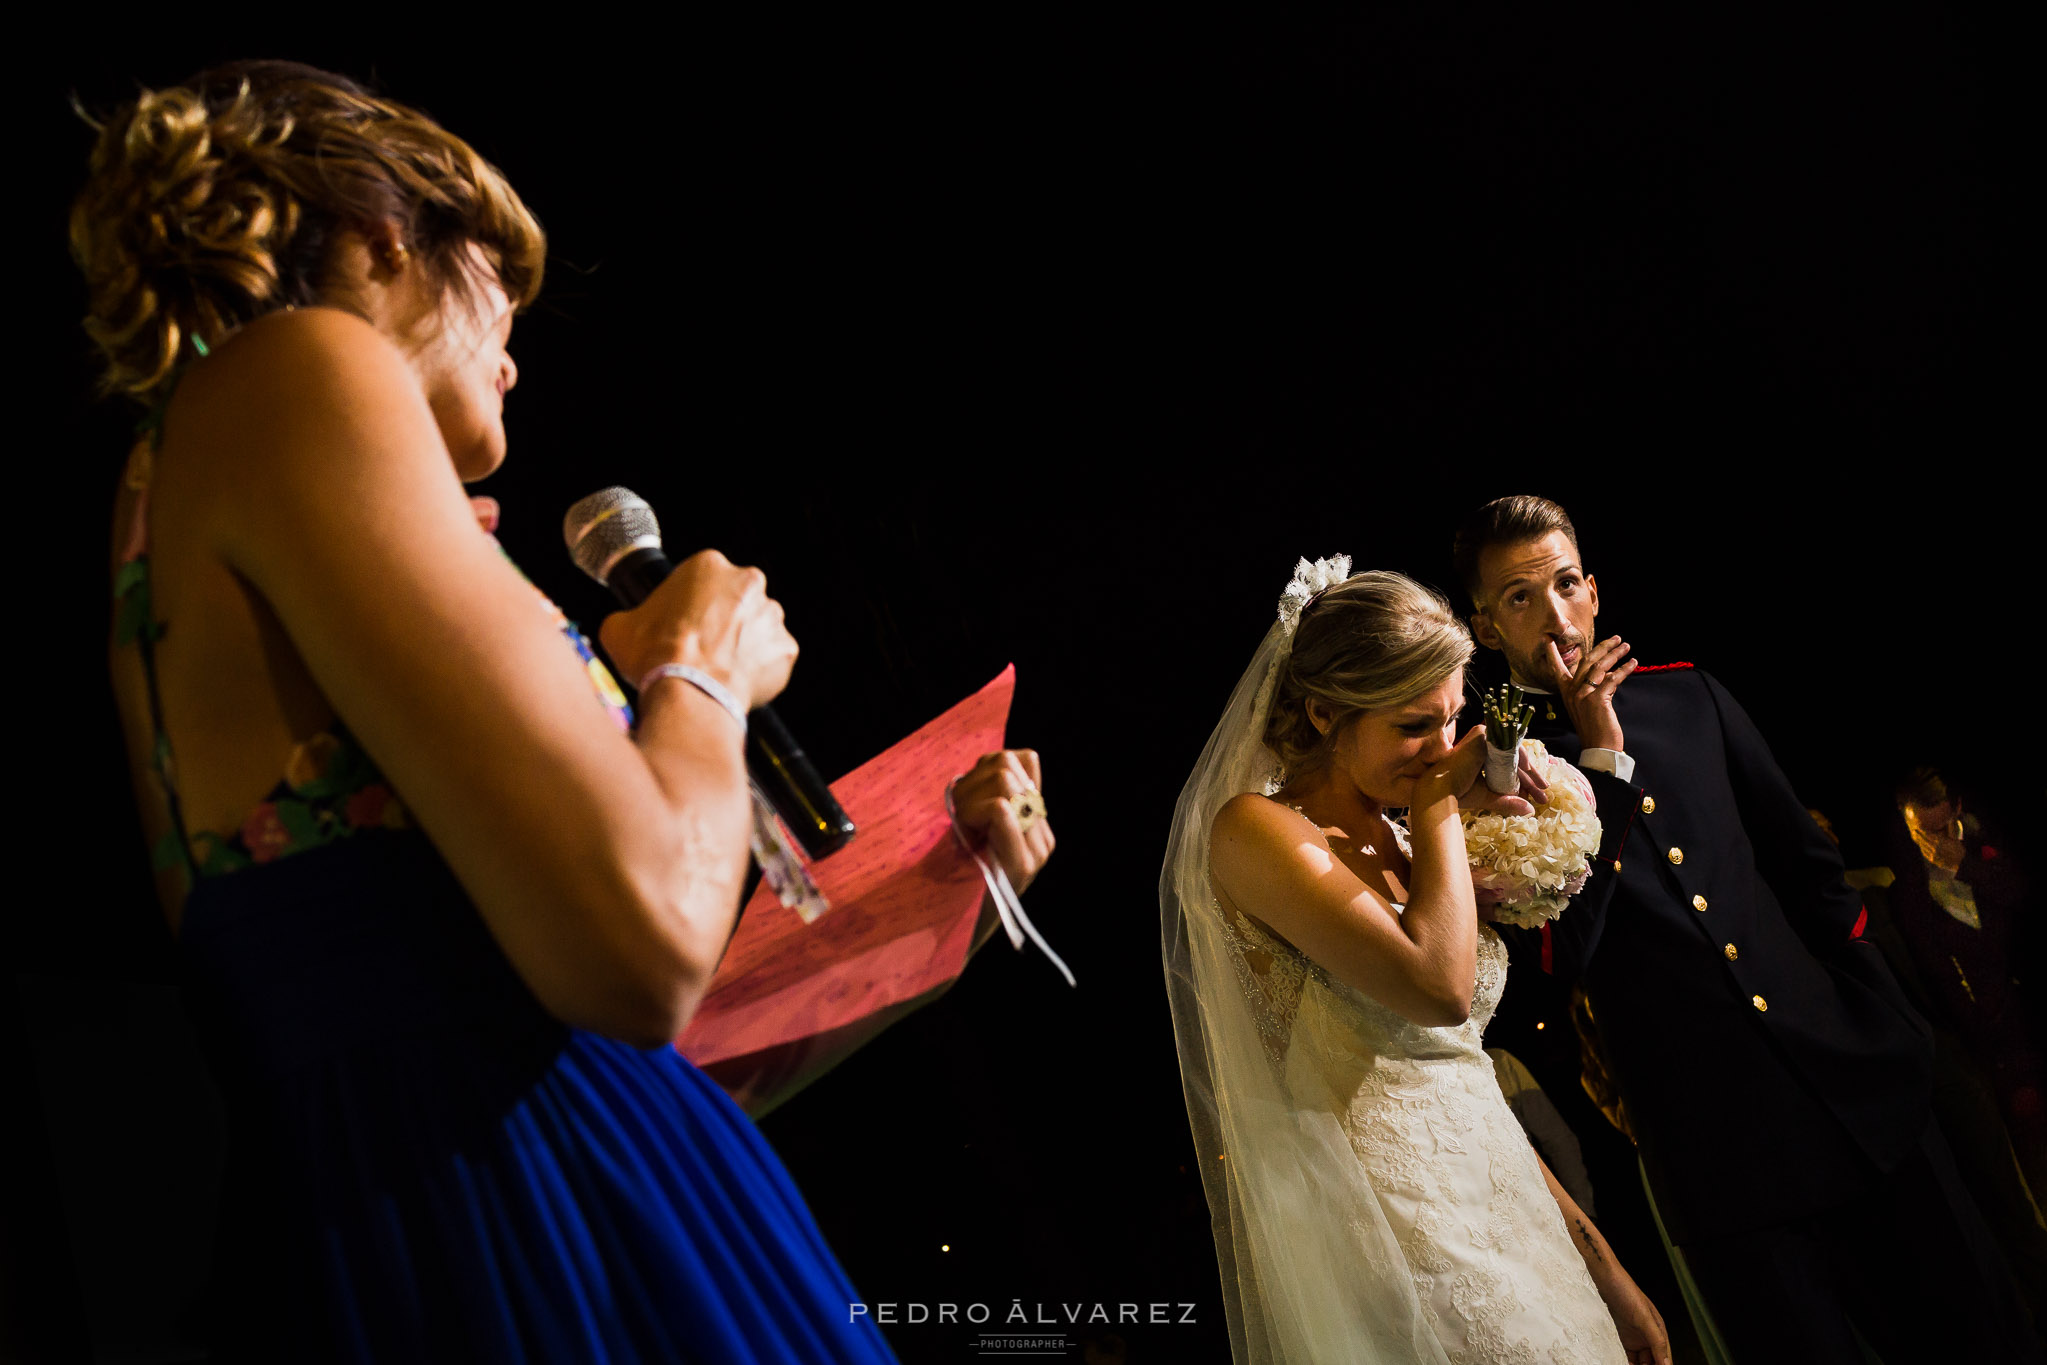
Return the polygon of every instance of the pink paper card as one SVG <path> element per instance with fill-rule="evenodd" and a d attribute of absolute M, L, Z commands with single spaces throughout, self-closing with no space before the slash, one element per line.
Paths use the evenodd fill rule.
<path fill-rule="evenodd" d="M 808 926 L 763 885 L 750 900 L 706 997 L 675 1046 L 692 1061 L 703 1067 L 842 1027 L 950 981 L 963 969 L 986 888 L 980 872 L 953 834 L 943 795 L 948 782 L 970 770 L 982 755 L 1002 748 L 1015 679 L 1013 664 L 989 684 L 830 787 L 859 830 L 849 846 L 811 867 L 831 910 Z"/>

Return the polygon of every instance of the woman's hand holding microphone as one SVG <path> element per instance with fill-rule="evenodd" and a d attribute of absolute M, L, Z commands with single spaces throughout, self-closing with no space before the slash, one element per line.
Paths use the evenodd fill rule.
<path fill-rule="evenodd" d="M 787 686 L 799 648 L 784 624 L 783 607 L 766 593 L 766 577 L 759 568 L 735 566 L 717 550 L 703 550 L 682 561 L 639 606 L 610 614 L 602 624 L 599 639 L 626 681 L 639 681 L 664 664 L 681 664 L 708 674 L 734 698 L 743 714 L 773 700 Z"/>

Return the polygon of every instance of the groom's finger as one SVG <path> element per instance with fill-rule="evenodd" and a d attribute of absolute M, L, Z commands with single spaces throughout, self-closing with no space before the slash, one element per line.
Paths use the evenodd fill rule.
<path fill-rule="evenodd" d="M 1590 675 L 1597 668 L 1598 650 L 1594 645 L 1588 643 L 1581 646 L 1579 662 L 1575 669 L 1565 676 L 1570 688 L 1586 691 L 1593 685 L 1590 681 Z"/>
<path fill-rule="evenodd" d="M 1625 656 L 1627 645 L 1620 637 L 1614 636 L 1585 651 L 1581 663 L 1581 678 L 1589 681 L 1593 673 L 1607 669 L 1616 660 Z"/>
<path fill-rule="evenodd" d="M 1620 683 L 1633 673 L 1638 666 L 1638 660 L 1631 658 L 1612 672 L 1600 689 L 1603 695 L 1610 700 Z"/>
<path fill-rule="evenodd" d="M 1618 637 L 1613 637 L 1601 644 L 1597 650 L 1587 651 L 1587 667 L 1580 684 L 1586 689 L 1585 696 L 1592 697 L 1610 695 L 1604 692 L 1611 678 L 1611 667 L 1626 655 L 1627 644 Z"/>
<path fill-rule="evenodd" d="M 1574 671 L 1574 678 L 1582 679 L 1596 664 L 1601 642 L 1594 640 L 1584 640 L 1579 642 L 1579 659 Z"/>

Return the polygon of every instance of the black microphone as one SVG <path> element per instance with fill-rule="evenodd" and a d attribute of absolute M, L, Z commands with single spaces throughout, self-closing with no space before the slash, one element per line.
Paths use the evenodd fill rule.
<path fill-rule="evenodd" d="M 671 572 L 673 566 L 663 552 L 658 523 L 649 504 L 628 489 L 612 486 L 578 500 L 565 515 L 564 533 L 570 553 L 578 567 L 612 592 L 628 608 L 640 605 Z M 857 829 L 784 724 L 768 705 L 750 712 L 745 743 L 748 772 L 811 859 L 820 859 L 845 846 Z"/>

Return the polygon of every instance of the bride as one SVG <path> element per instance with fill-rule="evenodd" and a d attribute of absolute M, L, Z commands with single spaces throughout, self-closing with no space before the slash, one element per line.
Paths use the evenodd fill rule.
<path fill-rule="evenodd" d="M 1343 557 L 1302 565 L 1179 799 L 1161 887 L 1165 964 L 1186 1098 L 1210 1204 L 1234 1357 L 1242 1362 L 1597 1363 L 1669 1361 L 1662 1319 L 1537 1156 L 1505 1104 L 1479 1037 L 1504 988 L 1506 948 L 1478 918 L 1459 816 L 1460 802 L 1525 813 L 1521 797 L 1493 797 L 1482 780 L 1482 737 L 1451 745 L 1473 643 L 1440 596 L 1395 572 L 1357 573 Z M 1524 763 L 1522 793 L 1539 798 L 1542 783 Z M 1409 810 L 1406 830 L 1388 818 L 1389 807 Z"/>

